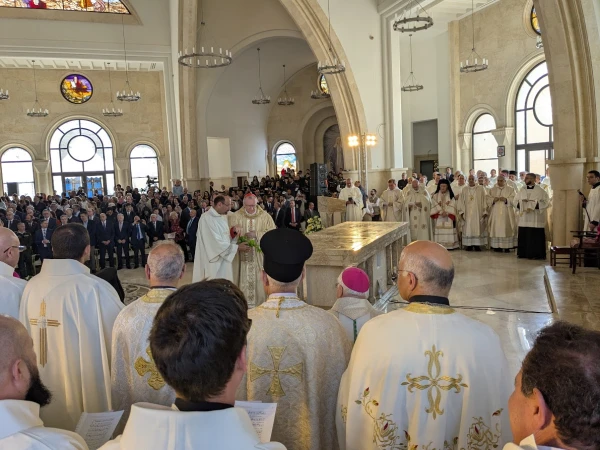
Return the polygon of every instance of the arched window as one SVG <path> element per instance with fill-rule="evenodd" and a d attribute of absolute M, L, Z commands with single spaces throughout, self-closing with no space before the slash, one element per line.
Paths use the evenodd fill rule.
<path fill-rule="evenodd" d="M 532 29 L 534 30 L 536 34 L 541 35 L 541 28 L 539 22 L 539 20 L 535 7 L 533 7 L 530 16 L 530 21 Z"/>
<path fill-rule="evenodd" d="M 553 127 L 552 104 L 549 86 L 547 63 L 542 62 L 530 71 L 523 81 L 518 91 L 516 104 L 515 119 L 516 128 L 515 132 L 516 138 L 516 165 L 518 171 L 527 171 L 542 175 L 545 173 L 547 159 L 553 159 Z"/>
<path fill-rule="evenodd" d="M 283 142 L 277 146 L 275 153 L 277 173 L 280 174 L 283 169 L 297 170 L 297 163 L 296 152 L 294 147 L 291 143 L 287 142 Z"/>
<path fill-rule="evenodd" d="M 143 144 L 141 145 L 137 145 L 131 152 L 130 157 L 130 161 L 132 181 L 132 188 L 146 189 L 147 187 L 148 176 L 157 181 L 152 184 L 160 185 L 159 180 L 158 160 L 156 152 L 152 147 Z"/>
<path fill-rule="evenodd" d="M 329 95 L 330 93 L 328 85 L 326 78 L 324 74 L 320 74 L 319 76 L 318 83 L 318 87 L 321 93 Z"/>
<path fill-rule="evenodd" d="M 21 148 L 10 148 L 3 153 L 1 160 L 2 175 L 4 192 L 10 195 L 17 194 L 21 196 L 23 195 L 33 197 L 35 193 L 34 175 L 31 155 L 25 150 Z"/>
<path fill-rule="evenodd" d="M 50 153 L 54 188 L 58 193 L 83 190 L 91 197 L 96 194 L 101 195 L 114 193 L 115 179 L 113 155 L 113 143 L 105 129 L 100 125 L 92 121 L 75 119 L 64 123 L 53 133 L 50 143 Z"/>
<path fill-rule="evenodd" d="M 478 117 L 473 126 L 472 144 L 473 154 L 473 167 L 476 171 L 481 170 L 487 173 L 489 177 L 492 169 L 498 170 L 498 155 L 497 150 L 498 146 L 495 138 L 491 132 L 496 129 L 496 123 L 494 118 L 491 114 L 485 113 Z"/>

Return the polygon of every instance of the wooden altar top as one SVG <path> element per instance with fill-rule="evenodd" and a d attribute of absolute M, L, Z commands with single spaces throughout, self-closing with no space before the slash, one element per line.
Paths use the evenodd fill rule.
<path fill-rule="evenodd" d="M 312 257 L 307 262 L 307 266 L 347 266 L 360 264 L 394 242 L 402 239 L 409 231 L 409 224 L 404 222 L 346 222 L 306 236 L 311 240 L 314 249 Z"/>

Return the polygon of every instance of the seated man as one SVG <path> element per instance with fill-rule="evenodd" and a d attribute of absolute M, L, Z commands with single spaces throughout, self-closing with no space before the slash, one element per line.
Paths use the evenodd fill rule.
<path fill-rule="evenodd" d="M 565 322 L 558 322 L 541 330 L 532 349 L 525 358 L 520 371 L 515 379 L 515 388 L 508 405 L 514 442 L 521 445 L 509 444 L 504 447 L 505 450 L 549 448 L 570 449 L 600 449 L 600 332 L 588 330 L 576 325 Z"/>
<path fill-rule="evenodd" d="M 234 406 L 236 391 L 246 371 L 246 338 L 252 322 L 247 317 L 247 303 L 242 292 L 231 282 L 224 280 L 210 280 L 184 286 L 166 299 L 155 317 L 149 339 L 151 352 L 159 374 L 178 395 L 172 408 L 144 403 L 134 404 L 123 435 L 105 445 L 103 449 L 119 449 L 136 450 L 140 449 L 185 450 L 192 448 L 205 448 L 213 450 L 240 450 L 261 449 L 286 450 L 283 445 L 276 443 L 261 444 L 246 412 Z"/>
<path fill-rule="evenodd" d="M 341 449 L 364 450 L 400 448 L 474 448 L 474 442 L 487 443 L 480 448 L 492 449 L 510 441 L 510 428 L 506 406 L 510 391 L 508 365 L 498 337 L 489 326 L 458 313 L 450 306 L 448 298 L 454 276 L 454 266 L 449 252 L 439 244 L 428 241 L 416 241 L 404 248 L 398 266 L 398 289 L 401 297 L 409 301 L 408 306 L 370 320 L 363 328 L 355 344 L 349 365 L 342 378 L 338 396 L 337 427 Z"/>
<path fill-rule="evenodd" d="M 362 327 L 367 321 L 376 316 L 382 314 L 373 307 L 368 300 L 369 295 L 370 283 L 368 275 L 361 269 L 353 267 L 348 267 L 342 272 L 338 278 L 337 291 L 337 301 L 329 311 L 340 320 L 350 342 L 354 343 Z"/>
<path fill-rule="evenodd" d="M 40 408 L 50 403 L 52 396 L 50 392 L 41 382 L 36 362 L 36 355 L 33 348 L 33 343 L 24 326 L 17 320 L 0 314 L 0 450 L 15 450 L 19 449 L 38 450 L 88 449 L 87 445 L 79 435 L 68 431 L 51 428 L 45 428 L 42 421 L 39 417 Z"/>

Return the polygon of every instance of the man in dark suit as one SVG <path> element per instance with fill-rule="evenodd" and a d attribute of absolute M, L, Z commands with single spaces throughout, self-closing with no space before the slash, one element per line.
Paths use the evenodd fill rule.
<path fill-rule="evenodd" d="M 267 201 L 264 206 L 265 211 L 274 219 L 274 204 L 273 197 L 274 196 L 270 195 L 267 197 Z"/>
<path fill-rule="evenodd" d="M 185 230 L 189 221 L 191 217 L 190 213 L 191 209 L 187 204 L 187 203 L 184 199 L 184 204 L 180 207 L 182 207 L 182 211 L 180 215 L 180 227 L 184 229 Z"/>
<path fill-rule="evenodd" d="M 34 241 L 36 245 L 36 251 L 40 258 L 41 263 L 46 259 L 52 259 L 52 254 L 51 239 L 53 230 L 48 227 L 48 222 L 43 220 L 40 224 L 40 229 L 37 230 Z"/>
<path fill-rule="evenodd" d="M 300 231 L 301 216 L 300 211 L 295 205 L 295 200 L 290 200 L 288 209 L 286 209 L 284 223 L 285 227 L 296 230 L 296 231 Z"/>
<path fill-rule="evenodd" d="M 117 221 L 115 224 L 115 236 L 118 264 L 117 270 L 123 269 L 123 253 L 125 254 L 126 268 L 131 269 L 130 260 L 129 247 L 131 231 L 131 225 L 124 220 L 124 214 L 119 213 L 117 216 Z"/>
<path fill-rule="evenodd" d="M 6 214 L 6 216 L 4 226 L 9 229 L 16 233 L 18 229 L 17 224 L 22 221 L 19 218 L 15 217 L 14 212 L 9 209 Z"/>
<path fill-rule="evenodd" d="M 124 216 L 124 221 L 130 224 L 134 224 L 135 215 L 136 215 L 133 209 L 133 205 L 129 204 L 125 205 L 125 210 L 123 214 Z"/>
<path fill-rule="evenodd" d="M 273 219 L 275 224 L 277 228 L 282 228 L 285 216 L 285 209 L 282 205 L 278 204 L 274 207 L 273 215 Z"/>
<path fill-rule="evenodd" d="M 18 230 L 16 234 L 19 239 L 20 245 L 25 247 L 24 251 L 20 253 L 18 265 L 18 270 L 19 276 L 23 279 L 34 276 L 35 274 L 32 259 L 33 236 L 30 232 L 26 230 L 25 222 L 19 222 L 18 226 Z"/>
<path fill-rule="evenodd" d="M 149 245 L 151 248 L 154 242 L 160 241 L 165 239 L 164 234 L 164 225 L 162 221 L 158 221 L 156 213 L 150 216 L 150 222 L 147 226 L 147 232 L 149 239 Z"/>
<path fill-rule="evenodd" d="M 57 220 L 51 216 L 51 214 L 50 210 L 46 209 L 42 212 L 42 219 L 40 220 L 44 220 L 47 221 L 49 230 L 50 229 L 55 229 L 57 225 Z"/>
<path fill-rule="evenodd" d="M 67 208 L 65 212 L 67 219 L 67 223 L 81 223 L 81 219 L 73 214 L 73 210 L 71 208 Z"/>
<path fill-rule="evenodd" d="M 100 223 L 97 229 L 97 237 L 100 253 L 100 268 L 104 269 L 106 265 L 105 257 L 107 252 L 109 256 L 109 263 L 110 267 L 115 267 L 113 251 L 114 252 L 115 229 L 113 222 L 109 221 L 106 214 L 102 213 L 100 216 Z"/>
<path fill-rule="evenodd" d="M 308 207 L 305 212 L 304 215 L 304 221 L 308 222 L 308 219 L 310 219 L 314 217 L 320 217 L 320 215 L 318 211 L 314 210 L 314 204 L 313 202 L 309 202 Z"/>
<path fill-rule="evenodd" d="M 146 264 L 146 255 L 145 251 L 146 239 L 146 225 L 141 221 L 139 216 L 135 216 L 133 225 L 132 225 L 130 233 L 131 243 L 133 249 L 134 255 L 134 268 L 139 268 L 139 260 L 138 256 L 141 252 L 141 265 L 143 268 Z"/>
<path fill-rule="evenodd" d="M 81 211 L 79 217 L 83 226 L 87 229 L 90 239 L 90 259 L 89 263 L 91 271 L 91 273 L 96 273 L 96 259 L 95 254 L 97 242 L 97 222 L 90 220 L 87 211 Z"/>
<path fill-rule="evenodd" d="M 192 209 L 190 212 L 190 219 L 186 227 L 186 240 L 190 250 L 190 261 L 194 261 L 195 254 L 197 233 L 199 221 L 196 211 Z"/>

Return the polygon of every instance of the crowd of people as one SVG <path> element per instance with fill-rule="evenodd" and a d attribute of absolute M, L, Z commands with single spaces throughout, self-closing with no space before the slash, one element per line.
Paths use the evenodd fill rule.
<path fill-rule="evenodd" d="M 102 449 L 174 449 L 210 448 L 216 450 L 273 449 L 308 450 L 442 449 L 596 449 L 600 447 L 600 333 L 560 321 L 541 330 L 513 383 L 499 338 L 489 326 L 458 313 L 448 299 L 455 272 L 450 252 L 432 241 L 416 241 L 404 248 L 398 263 L 397 286 L 406 306 L 384 314 L 368 302 L 370 279 L 362 269 L 349 267 L 337 278 L 337 301 L 330 312 L 308 304 L 298 296 L 313 249 L 309 238 L 291 229 L 272 229 L 263 235 L 259 245 L 264 258 L 261 285 L 267 300 L 250 309 L 244 291 L 227 279 L 215 279 L 179 286 L 187 268 L 183 249 L 173 241 L 159 242 L 152 247 L 144 270 L 151 291 L 124 308 L 114 290 L 83 265 L 91 255 L 90 235 L 79 223 L 58 227 L 52 237 L 54 258 L 43 263 L 41 273 L 28 282 L 14 283 L 9 270 L 0 273 L 4 294 L 0 312 L 12 301 L 16 316 L 0 315 L 0 449 L 88 449 L 86 442 L 75 431 L 82 412 L 125 411 L 114 436 Z M 235 402 L 278 403 L 271 437 L 261 439 L 244 408 Z M 10 250 L 18 246 L 15 233 L 1 227 L 0 242 Z"/>

